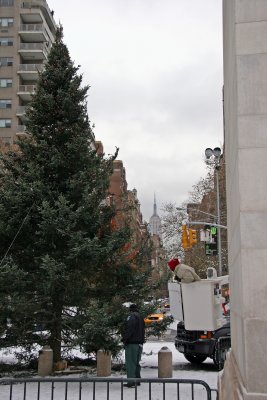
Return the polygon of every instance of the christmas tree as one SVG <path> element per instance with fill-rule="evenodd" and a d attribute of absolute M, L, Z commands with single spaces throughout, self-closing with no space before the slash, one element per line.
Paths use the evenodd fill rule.
<path fill-rule="evenodd" d="M 18 140 L 18 150 L 1 155 L 0 218 L 0 248 L 1 254 L 0 271 L 1 329 L 6 332 L 7 343 L 31 347 L 36 341 L 40 344 L 50 344 L 54 353 L 54 361 L 61 360 L 61 346 L 63 341 L 71 346 L 77 339 L 85 322 L 94 324 L 93 316 L 87 311 L 97 306 L 107 315 L 112 312 L 112 307 L 127 297 L 136 296 L 135 284 L 141 276 L 137 269 L 132 267 L 123 250 L 132 237 L 127 223 L 115 231 L 111 229 L 111 221 L 116 211 L 107 202 L 109 182 L 113 161 L 117 154 L 108 158 L 98 154 L 94 146 L 94 137 L 87 114 L 86 98 L 88 87 L 82 87 L 82 78 L 71 59 L 67 48 L 62 39 L 62 29 L 59 28 L 44 70 L 40 75 L 36 90 L 26 115 L 26 136 Z M 49 337 L 36 336 L 36 330 L 45 329 Z M 147 285 L 144 279 L 141 286 Z"/>

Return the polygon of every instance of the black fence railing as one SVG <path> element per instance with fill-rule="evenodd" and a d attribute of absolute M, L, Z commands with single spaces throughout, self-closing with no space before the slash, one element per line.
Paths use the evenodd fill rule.
<path fill-rule="evenodd" d="M 212 389 L 205 381 L 192 379 L 180 379 L 170 378 L 166 379 L 156 378 L 139 379 L 86 377 L 82 378 L 50 378 L 36 378 L 26 379 L 22 378 L 14 379 L 0 379 L 0 399 L 3 400 L 101 400 L 126 400 L 130 399 L 165 400 L 218 400 L 218 393 L 216 389 Z M 125 384 L 132 385 L 129 389 Z"/>

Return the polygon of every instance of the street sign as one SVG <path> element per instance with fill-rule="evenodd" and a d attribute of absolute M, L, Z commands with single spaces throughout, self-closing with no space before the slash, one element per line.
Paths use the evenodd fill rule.
<path fill-rule="evenodd" d="M 218 255 L 217 238 L 217 227 L 215 226 L 207 226 L 206 224 L 205 228 L 200 231 L 200 235 L 201 241 L 205 241 L 205 254 L 208 256 L 214 256 Z"/>
<path fill-rule="evenodd" d="M 217 243 L 207 243 L 206 241 L 205 246 L 205 254 L 208 256 L 214 256 L 218 255 Z"/>
<path fill-rule="evenodd" d="M 200 232 L 200 241 L 209 242 L 210 242 L 210 230 L 206 229 L 201 229 Z"/>

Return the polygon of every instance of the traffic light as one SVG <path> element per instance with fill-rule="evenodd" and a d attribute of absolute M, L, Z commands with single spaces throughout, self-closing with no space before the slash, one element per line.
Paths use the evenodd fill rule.
<path fill-rule="evenodd" d="M 188 231 L 186 227 L 186 225 L 182 225 L 182 245 L 183 249 L 186 249 L 190 247 L 189 242 Z"/>
<path fill-rule="evenodd" d="M 191 247 L 195 244 L 197 243 L 197 231 L 194 229 L 189 229 L 189 246 Z"/>
<path fill-rule="evenodd" d="M 211 234 L 210 243 L 218 244 L 217 243 L 217 227 L 213 226 L 211 226 L 210 229 L 210 236 Z"/>
<path fill-rule="evenodd" d="M 205 254 L 209 256 L 214 256 L 218 255 L 217 238 L 217 232 L 218 230 L 216 226 L 211 226 L 210 229 L 210 241 L 205 243 Z"/>

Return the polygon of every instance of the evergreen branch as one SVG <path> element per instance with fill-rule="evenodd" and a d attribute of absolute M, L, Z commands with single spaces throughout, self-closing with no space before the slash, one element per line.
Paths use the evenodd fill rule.
<path fill-rule="evenodd" d="M 6 257 L 14 243 L 22 228 L 26 220 L 32 209 L 35 204 L 35 202 L 34 202 L 28 211 L 19 228 L 11 243 L 3 257 L 0 263 L 0 267 L 1 266 Z"/>

